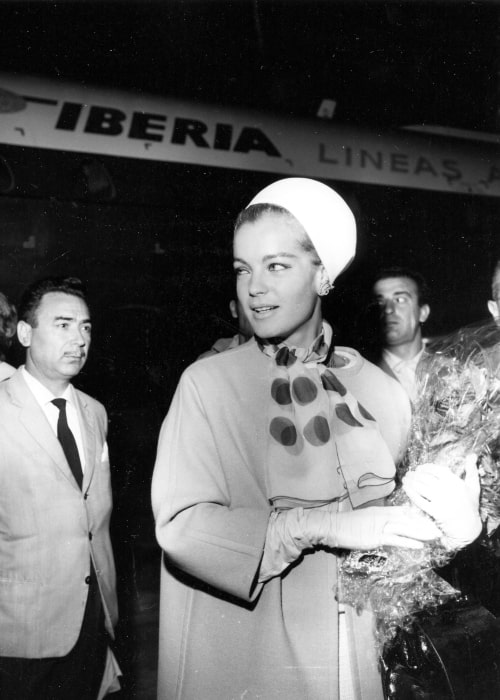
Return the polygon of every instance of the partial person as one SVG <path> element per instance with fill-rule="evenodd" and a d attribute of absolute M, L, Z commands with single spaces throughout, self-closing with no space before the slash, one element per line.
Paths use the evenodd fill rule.
<path fill-rule="evenodd" d="M 421 548 L 423 540 L 460 536 L 465 543 L 479 535 L 478 505 L 467 499 L 465 483 L 455 477 L 460 506 L 453 502 L 439 524 L 402 507 L 384 507 L 383 500 L 395 486 L 395 463 L 405 450 L 411 407 L 403 387 L 349 347 L 334 347 L 331 327 L 322 319 L 321 300 L 355 255 L 356 226 L 352 212 L 340 196 L 324 184 L 304 178 L 286 178 L 263 189 L 240 214 L 235 224 L 233 247 L 238 300 L 256 336 L 234 350 L 196 361 L 184 372 L 161 431 L 152 485 L 152 498 L 158 541 L 164 553 L 161 583 L 158 699 L 163 700 L 229 700 L 234 698 L 278 700 L 382 699 L 382 691 L 370 613 L 360 615 L 336 602 L 337 569 L 344 549 L 370 549 L 383 545 Z M 425 492 L 427 508 L 446 492 L 448 481 L 426 475 L 411 485 L 413 495 Z"/>
<path fill-rule="evenodd" d="M 425 355 L 425 349 L 422 330 L 422 326 L 428 318 L 430 313 L 428 286 L 423 276 L 419 273 L 404 267 L 392 267 L 381 270 L 375 275 L 372 288 L 372 298 L 379 311 L 379 346 L 375 361 L 382 370 L 399 381 L 412 401 L 416 400 L 417 384 L 417 370 Z"/>
<path fill-rule="evenodd" d="M 211 348 L 200 355 L 197 359 L 200 359 L 229 350 L 246 342 L 253 335 L 253 331 L 246 317 L 241 308 L 240 302 L 236 299 L 231 299 L 229 306 L 231 316 L 237 323 L 238 332 L 231 337 L 223 337 L 218 339 Z"/>
<path fill-rule="evenodd" d="M 15 372 L 15 368 L 6 361 L 6 352 L 10 347 L 16 332 L 17 318 L 16 308 L 8 299 L 4 294 L 0 292 L 0 382 L 8 378 Z"/>
<path fill-rule="evenodd" d="M 443 569 L 438 572 L 472 601 L 477 601 L 497 617 L 500 617 L 500 529 L 497 525 L 495 530 L 487 534 L 462 551 Z M 464 328 L 466 339 L 468 331 L 475 340 L 476 347 L 482 347 L 484 365 L 490 375 L 500 379 L 500 259 L 494 265 L 491 280 L 491 299 L 487 301 L 487 307 L 493 321 L 485 322 Z M 497 449 L 492 449 L 487 459 L 493 462 L 496 472 L 500 467 L 500 455 Z M 490 487 L 490 493 L 494 493 L 494 487 Z"/>
<path fill-rule="evenodd" d="M 26 351 L 25 364 L 0 386 L 0 697 L 4 700 L 69 700 L 93 700 L 119 688 L 118 668 L 109 646 L 117 616 L 114 564 L 109 532 L 112 502 L 107 442 L 107 413 L 101 404 L 70 384 L 85 365 L 91 341 L 91 319 L 82 283 L 76 278 L 47 278 L 32 284 L 22 297 L 17 328 L 18 339 Z"/>
<path fill-rule="evenodd" d="M 492 298 L 487 302 L 487 307 L 493 319 L 493 327 L 491 335 L 491 342 L 486 354 L 491 372 L 495 375 L 500 378 L 500 337 L 499 333 L 500 325 L 500 259 L 498 259 L 493 269 L 491 280 L 491 294 Z"/>
<path fill-rule="evenodd" d="M 496 263 L 493 271 L 491 283 L 491 289 L 492 299 L 488 300 L 487 304 L 488 310 L 497 324 L 500 325 L 500 258 Z"/>

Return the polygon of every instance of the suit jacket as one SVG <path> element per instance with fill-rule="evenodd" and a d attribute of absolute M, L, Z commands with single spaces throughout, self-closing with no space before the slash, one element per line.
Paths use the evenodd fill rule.
<path fill-rule="evenodd" d="M 109 523 L 112 507 L 109 462 L 101 459 L 106 438 L 107 418 L 104 406 L 77 389 L 77 409 L 82 430 L 86 464 L 82 490 L 77 486 L 58 440 L 38 403 L 24 380 L 20 369 L 13 376 L 0 384 L 0 656 L 31 658 L 64 656 L 74 647 L 80 631 L 89 587 L 90 562 L 92 558 L 99 584 L 107 628 L 111 635 L 117 619 L 114 564 L 109 534 Z"/>

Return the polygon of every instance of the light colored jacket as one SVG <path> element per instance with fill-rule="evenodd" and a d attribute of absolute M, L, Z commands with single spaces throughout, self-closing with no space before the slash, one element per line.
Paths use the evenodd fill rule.
<path fill-rule="evenodd" d="M 64 656 L 74 646 L 80 631 L 87 597 L 91 557 L 98 577 L 108 631 L 111 635 L 117 619 L 117 605 L 115 587 L 115 570 L 109 534 L 109 523 L 112 507 L 109 462 L 101 460 L 106 439 L 107 419 L 104 407 L 99 402 L 76 390 L 77 406 L 85 453 L 85 469 L 82 491 L 76 483 L 59 442 L 43 412 L 22 376 L 20 369 L 0 386 L 0 656 L 39 658 Z"/>

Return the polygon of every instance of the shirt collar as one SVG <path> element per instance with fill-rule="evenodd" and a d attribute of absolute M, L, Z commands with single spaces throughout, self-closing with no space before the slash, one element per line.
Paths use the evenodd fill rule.
<path fill-rule="evenodd" d="M 415 370 L 424 352 L 423 346 L 420 351 L 412 358 L 408 360 L 403 359 L 397 356 L 386 349 L 383 350 L 383 358 L 387 364 L 392 370 L 396 370 L 404 366 L 411 369 Z"/>
<path fill-rule="evenodd" d="M 53 393 L 31 374 L 26 369 L 24 364 L 22 370 L 23 377 L 38 403 L 43 407 L 52 401 L 55 397 Z M 69 384 L 63 393 L 60 398 L 64 398 L 69 402 L 74 404 L 74 399 L 73 388 L 71 384 Z"/>

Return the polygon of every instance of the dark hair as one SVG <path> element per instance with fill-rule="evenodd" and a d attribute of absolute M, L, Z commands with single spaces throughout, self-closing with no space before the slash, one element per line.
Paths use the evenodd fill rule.
<path fill-rule="evenodd" d="M 19 310 L 19 318 L 35 328 L 37 324 L 36 314 L 43 298 L 47 293 L 56 292 L 64 293 L 78 297 L 87 304 L 85 288 L 81 280 L 75 277 L 48 277 L 35 282 L 29 287 L 25 291 L 21 299 Z"/>
<path fill-rule="evenodd" d="M 4 294 L 0 292 L 0 348 L 6 349 L 10 346 L 16 331 L 17 321 L 17 314 L 15 306 L 12 304 Z M 3 353 L 0 352 L 0 360 L 3 360 Z"/>
<path fill-rule="evenodd" d="M 299 226 L 301 230 L 302 234 L 301 238 L 299 242 L 304 251 L 311 254 L 313 258 L 313 264 L 320 265 L 321 261 L 315 247 L 306 231 L 300 222 L 293 216 L 289 210 L 281 206 L 269 203 L 260 203 L 251 205 L 240 212 L 234 224 L 234 234 L 244 223 L 254 223 L 260 219 L 264 214 L 272 214 L 284 216 Z"/>
<path fill-rule="evenodd" d="M 422 274 L 408 268 L 400 266 L 393 266 L 378 270 L 375 274 L 372 281 L 372 288 L 379 281 L 384 279 L 400 277 L 405 277 L 411 280 L 416 284 L 417 290 L 417 299 L 420 307 L 426 304 L 429 304 L 430 294 L 430 290 L 426 281 Z"/>

